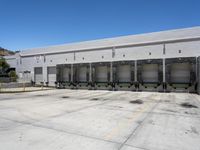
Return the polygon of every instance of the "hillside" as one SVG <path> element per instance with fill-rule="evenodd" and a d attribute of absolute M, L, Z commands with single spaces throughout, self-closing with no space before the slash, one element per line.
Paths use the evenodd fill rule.
<path fill-rule="evenodd" d="M 5 56 L 14 55 L 15 53 L 15 52 L 5 49 L 1 47 L 0 48 L 0 56 Z"/>

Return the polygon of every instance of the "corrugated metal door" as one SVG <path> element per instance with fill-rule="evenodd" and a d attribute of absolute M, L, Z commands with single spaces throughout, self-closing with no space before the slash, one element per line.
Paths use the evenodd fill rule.
<path fill-rule="evenodd" d="M 68 67 L 64 67 L 62 71 L 62 75 L 63 81 L 68 82 L 70 81 L 70 77 L 71 69 Z"/>
<path fill-rule="evenodd" d="M 41 84 L 42 81 L 43 83 L 43 72 L 42 67 L 37 67 L 35 68 L 34 69 L 35 83 L 37 84 Z"/>
<path fill-rule="evenodd" d="M 117 67 L 117 73 L 118 81 L 121 82 L 130 82 L 131 80 L 131 66 L 129 65 L 121 65 Z"/>
<path fill-rule="evenodd" d="M 191 66 L 189 63 L 174 63 L 176 64 L 172 64 L 171 67 L 171 72 L 170 79 L 172 83 L 188 83 L 190 82 L 190 78 Z"/>
<path fill-rule="evenodd" d="M 96 69 L 96 81 L 99 82 L 107 82 L 108 80 L 108 67 L 106 66 L 97 66 Z"/>
<path fill-rule="evenodd" d="M 56 78 L 56 67 L 55 66 L 53 67 L 48 67 L 47 69 L 47 73 L 48 85 L 51 86 L 55 86 Z"/>
<path fill-rule="evenodd" d="M 145 82 L 150 83 L 155 82 L 159 82 L 158 75 L 158 68 L 159 70 L 158 66 L 159 68 L 158 64 L 144 64 L 142 67 L 142 81 Z"/>
<path fill-rule="evenodd" d="M 78 81 L 81 82 L 86 82 L 87 80 L 87 67 L 86 66 L 84 67 L 80 67 L 78 71 Z"/>

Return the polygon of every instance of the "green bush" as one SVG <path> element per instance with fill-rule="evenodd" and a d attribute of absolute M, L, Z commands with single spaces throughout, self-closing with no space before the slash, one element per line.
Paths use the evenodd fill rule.
<path fill-rule="evenodd" d="M 5 72 L 5 70 L 9 68 L 10 66 L 9 65 L 4 58 L 0 58 L 0 72 L 1 74 Z"/>
<path fill-rule="evenodd" d="M 16 82 L 18 77 L 15 71 L 10 71 L 9 74 L 9 76 L 11 80 L 11 82 Z"/>

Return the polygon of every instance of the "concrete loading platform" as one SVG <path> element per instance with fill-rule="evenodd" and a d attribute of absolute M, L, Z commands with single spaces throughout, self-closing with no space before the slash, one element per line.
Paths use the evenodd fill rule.
<path fill-rule="evenodd" d="M 199 150 L 200 144 L 200 98 L 197 94 L 179 93 L 136 92 L 125 91 L 81 90 L 56 89 L 54 90 L 42 91 L 26 93 L 10 94 L 1 94 L 0 99 L 0 145 L 2 150 L 34 150 L 38 149 L 47 150 L 100 150 L 189 150 Z"/>

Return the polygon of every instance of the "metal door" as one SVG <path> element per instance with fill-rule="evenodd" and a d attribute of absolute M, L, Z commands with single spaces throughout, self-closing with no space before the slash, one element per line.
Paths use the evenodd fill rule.
<path fill-rule="evenodd" d="M 158 64 L 144 64 L 142 67 L 142 73 L 141 71 L 142 75 L 142 81 L 145 83 L 154 83 L 159 82 L 158 75 L 158 68 L 159 70 L 158 66 L 159 68 Z"/>
<path fill-rule="evenodd" d="M 55 86 L 56 78 L 56 67 L 55 66 L 53 67 L 48 67 L 47 70 L 47 75 L 48 85 L 51 86 Z"/>
<path fill-rule="evenodd" d="M 43 72 L 42 67 L 35 67 L 34 70 L 35 83 L 37 84 L 41 84 L 42 81 L 43 83 Z"/>

